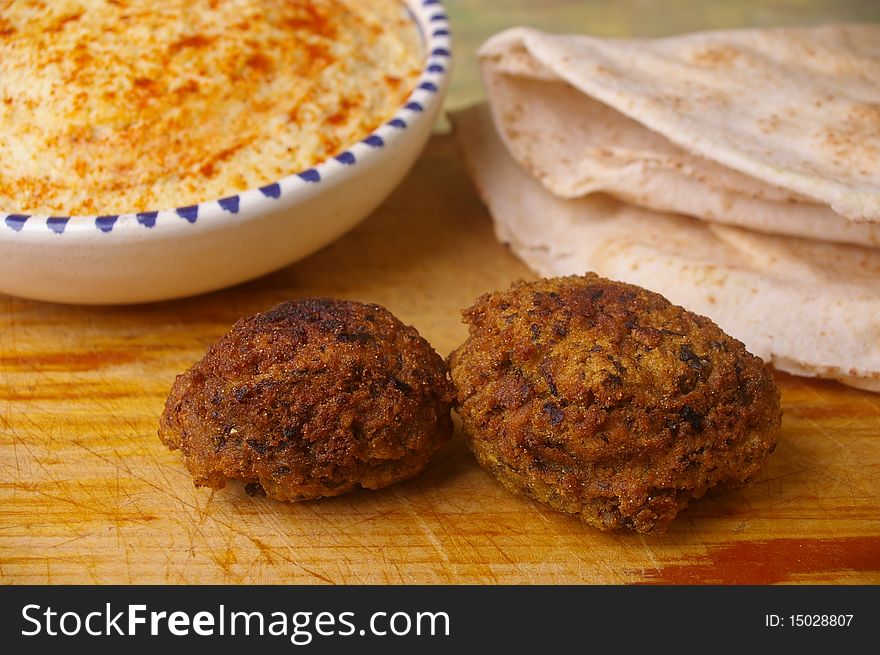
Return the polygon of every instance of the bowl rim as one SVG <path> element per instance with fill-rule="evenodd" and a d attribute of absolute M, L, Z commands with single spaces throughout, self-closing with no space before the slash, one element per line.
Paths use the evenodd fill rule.
<path fill-rule="evenodd" d="M 217 226 L 218 222 L 258 213 L 274 207 L 271 203 L 310 196 L 331 182 L 377 158 L 420 122 L 434 118 L 430 106 L 442 100 L 449 78 L 452 60 L 451 32 L 448 16 L 441 0 L 401 0 L 420 33 L 424 51 L 424 63 L 412 91 L 392 117 L 356 142 L 348 145 L 334 155 L 311 166 L 256 188 L 186 206 L 140 212 L 100 215 L 69 215 L 29 214 L 0 211 L 0 234 L 32 234 L 76 235 L 141 230 L 172 229 L 184 225 Z"/>

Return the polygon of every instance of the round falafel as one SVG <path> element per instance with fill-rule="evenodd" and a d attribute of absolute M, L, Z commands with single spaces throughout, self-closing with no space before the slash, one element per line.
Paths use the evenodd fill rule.
<path fill-rule="evenodd" d="M 303 500 L 342 494 L 359 486 L 375 490 L 417 474 L 452 434 L 451 403 L 453 394 L 444 361 L 413 327 L 406 326 L 382 306 L 324 298 L 284 303 L 269 311 L 239 320 L 190 370 L 176 378 L 160 421 L 159 438 L 172 450 L 179 449 L 196 485 L 222 489 L 228 479 L 244 481 L 249 493 L 262 493 L 279 500 Z"/>
<path fill-rule="evenodd" d="M 589 274 L 513 285 L 508 291 L 484 295 L 462 314 L 469 325 L 469 339 L 448 357 L 456 398 L 467 440 L 478 461 L 508 487 L 604 530 L 627 529 L 643 533 L 663 531 L 687 502 L 719 484 L 740 484 L 756 473 L 774 447 L 781 421 L 780 394 L 765 364 L 707 318 L 692 313 L 647 290 Z"/>

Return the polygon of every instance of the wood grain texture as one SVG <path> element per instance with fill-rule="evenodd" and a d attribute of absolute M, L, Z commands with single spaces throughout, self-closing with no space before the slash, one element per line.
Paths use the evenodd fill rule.
<path fill-rule="evenodd" d="M 256 282 L 188 300 L 125 308 L 66 307 L 0 296 L 0 579 L 7 583 L 655 583 L 880 583 L 880 397 L 831 383 L 779 375 L 785 414 L 779 447 L 752 486 L 702 499 L 683 513 L 664 536 L 603 534 L 505 490 L 477 466 L 458 434 L 423 475 L 388 489 L 293 505 L 247 496 L 238 484 L 218 492 L 194 488 L 176 453 L 167 452 L 156 437 L 158 418 L 172 381 L 239 317 L 299 296 L 328 295 L 381 303 L 420 331 L 444 356 L 467 335 L 457 313 L 482 293 L 532 275 L 492 235 L 490 221 L 471 188 L 449 136 L 436 136 L 405 183 L 376 214 L 347 236 L 308 259 Z"/>

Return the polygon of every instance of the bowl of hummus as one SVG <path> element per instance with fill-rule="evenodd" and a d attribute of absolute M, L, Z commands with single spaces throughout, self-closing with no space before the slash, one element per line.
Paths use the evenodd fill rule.
<path fill-rule="evenodd" d="M 47 301 L 104 304 L 145 302 L 192 295 L 253 279 L 297 261 L 345 233 L 376 208 L 399 183 L 425 145 L 443 101 L 451 60 L 449 26 L 439 0 L 248 0 L 221 4 L 209 0 L 41 3 L 22 0 L 0 14 L 0 292 Z"/>

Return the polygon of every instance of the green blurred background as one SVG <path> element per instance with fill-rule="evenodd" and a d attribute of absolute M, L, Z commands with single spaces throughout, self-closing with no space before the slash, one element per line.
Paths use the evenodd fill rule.
<path fill-rule="evenodd" d="M 529 25 L 549 31 L 587 33 L 602 36 L 660 36 L 709 29 L 761 26 L 774 26 L 836 22 L 880 22 L 880 0 L 564 0 L 444 0 L 453 28 L 455 66 L 447 104 L 447 109 L 455 109 L 482 99 L 483 93 L 475 60 L 475 51 L 486 38 L 503 29 L 517 25 Z"/>

